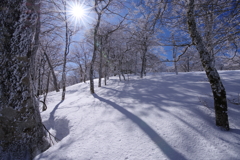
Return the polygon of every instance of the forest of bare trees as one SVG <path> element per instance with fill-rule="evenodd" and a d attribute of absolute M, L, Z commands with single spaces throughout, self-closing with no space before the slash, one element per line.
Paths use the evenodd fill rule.
<path fill-rule="evenodd" d="M 107 77 L 114 75 L 118 75 L 120 80 L 130 73 L 139 74 L 141 78 L 148 72 L 180 72 L 203 71 L 204 69 L 201 63 L 199 54 L 196 48 L 191 41 L 186 21 L 187 17 L 187 9 L 186 2 L 169 2 L 153 1 L 147 0 L 134 3 L 111 0 L 109 1 L 97 1 L 86 3 L 85 6 L 91 8 L 87 14 L 93 17 L 88 17 L 89 21 L 87 25 L 72 23 L 68 15 L 64 18 L 64 2 L 46 1 L 42 1 L 42 12 L 41 19 L 42 21 L 40 38 L 41 44 L 38 54 L 42 57 L 38 62 L 42 74 L 38 74 L 39 79 L 43 78 L 38 84 L 38 89 L 42 92 L 49 86 L 49 91 L 56 90 L 57 92 L 59 87 L 63 89 L 63 98 L 65 91 L 64 87 L 80 82 L 85 82 L 90 79 L 90 92 L 94 93 L 93 78 L 99 78 L 99 88 L 101 85 L 101 78 L 105 78 L 104 82 L 107 84 Z M 238 56 L 238 26 L 234 25 L 237 15 L 237 2 L 231 1 L 220 4 L 220 2 L 201 2 L 195 1 L 197 10 L 201 10 L 196 17 L 198 23 L 198 29 L 204 41 L 210 42 L 206 46 L 210 53 L 210 57 L 214 66 L 219 70 L 239 69 Z M 233 28 L 228 28 L 229 32 L 220 34 L 220 32 L 227 32 L 223 28 L 227 26 L 219 19 L 223 19 L 226 12 L 234 17 L 227 16 L 226 21 Z M 219 5 L 225 5 L 230 11 L 221 10 L 221 12 L 217 10 Z M 48 73 L 46 70 L 51 70 L 49 85 L 46 85 Z M 202 24 L 206 24 L 208 28 L 204 28 Z M 217 41 L 215 37 L 220 37 Z M 181 9 L 183 6 L 186 10 Z M 45 65 L 46 69 L 42 69 Z"/>
<path fill-rule="evenodd" d="M 58 0 L 1 0 L 0 5 L 0 64 L 0 150 L 10 159 L 26 159 L 20 156 L 27 155 L 30 159 L 47 148 L 48 144 L 44 140 L 44 130 L 41 124 L 38 101 L 40 96 L 44 97 L 43 104 L 49 91 L 62 92 L 61 101 L 65 99 L 66 87 L 80 82 L 89 83 L 89 91 L 94 94 L 94 79 L 98 78 L 98 87 L 109 84 L 107 82 L 110 76 L 118 76 L 120 81 L 125 80 L 127 74 L 135 74 L 142 78 L 149 73 L 168 72 L 182 72 L 205 71 L 212 89 L 215 111 L 216 125 L 229 131 L 227 108 L 226 91 L 217 70 L 235 70 L 240 69 L 240 56 L 239 52 L 240 40 L 240 1 L 236 0 L 142 0 L 138 1 L 108 0 L 95 0 L 83 1 L 85 15 L 76 23 L 69 11 L 76 1 Z M 23 151 L 22 147 L 27 147 L 29 151 Z M 15 152 L 19 152 L 19 157 L 15 156 Z M 43 146 L 36 146 L 40 141 Z M 14 152 L 13 157 L 9 155 Z"/>

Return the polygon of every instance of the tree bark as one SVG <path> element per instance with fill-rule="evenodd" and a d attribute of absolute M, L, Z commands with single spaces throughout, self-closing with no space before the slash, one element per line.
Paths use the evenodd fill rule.
<path fill-rule="evenodd" d="M 41 67 L 43 63 L 42 64 L 43 60 L 42 58 L 40 61 L 40 64 L 38 68 L 38 81 L 37 92 L 37 96 L 41 95 L 42 93 L 42 85 L 41 76 L 42 78 L 41 73 Z"/>
<path fill-rule="evenodd" d="M 197 27 L 194 13 L 194 9 L 195 5 L 194 4 L 194 0 L 189 0 L 187 16 L 188 20 L 188 24 L 190 35 L 192 39 L 193 44 L 195 45 L 200 55 L 200 57 L 202 64 L 204 68 L 209 81 L 210 82 L 212 91 L 214 98 L 215 115 L 216 125 L 219 126 L 223 127 L 225 130 L 229 130 L 229 124 L 227 111 L 227 107 L 226 92 L 219 75 L 213 64 L 210 53 L 203 42 L 203 40 L 197 29 Z"/>
<path fill-rule="evenodd" d="M 143 75 L 147 76 L 146 75 L 146 56 L 148 48 L 146 42 L 144 42 L 143 45 L 144 49 L 143 50 L 142 60 L 142 64 L 140 78 L 143 78 Z M 146 40 L 147 42 L 147 37 Z"/>
<path fill-rule="evenodd" d="M 84 52 L 84 63 L 85 67 L 84 74 L 84 83 L 86 83 L 87 75 L 87 70 L 88 69 L 87 65 L 88 67 L 87 63 L 87 59 L 86 52 Z"/>
<path fill-rule="evenodd" d="M 109 52 L 110 52 L 108 49 L 107 53 L 107 57 L 105 65 L 105 69 L 104 78 L 105 85 L 107 85 L 108 72 L 109 62 Z"/>
<path fill-rule="evenodd" d="M 66 0 L 63 1 L 64 5 L 63 3 L 64 7 L 64 12 L 65 28 L 65 42 L 64 57 L 63 67 L 62 80 L 62 101 L 65 100 L 66 84 L 66 70 L 67 56 L 69 52 L 70 43 L 70 39 L 71 35 L 69 33 L 70 31 L 68 25 L 67 16 L 67 12 L 66 14 L 67 9 L 66 7 L 67 3 Z"/>
<path fill-rule="evenodd" d="M 121 73 L 125 82 L 126 79 L 125 78 L 124 72 L 123 74 L 123 70 Z"/>
<path fill-rule="evenodd" d="M 36 50 L 35 41 L 37 34 L 37 25 L 39 21 L 39 6 L 41 4 L 34 0 L 2 0 L 0 4 L 1 11 L 0 12 L 0 22 L 1 26 L 0 41 L 1 41 L 0 48 L 0 57 L 1 61 L 0 70 L 0 143 L 0 159 L 19 160 L 29 160 L 34 158 L 38 154 L 49 148 L 49 144 L 45 139 L 45 134 L 40 115 L 38 102 L 35 97 L 35 90 L 32 74 L 32 70 L 34 62 Z"/>
<path fill-rule="evenodd" d="M 101 87 L 102 71 L 102 69 L 103 57 L 102 59 L 103 53 L 103 44 L 102 40 L 103 42 L 102 37 L 99 38 L 101 38 L 100 41 L 100 51 L 99 55 L 100 53 L 99 62 L 99 80 L 98 87 Z"/>
<path fill-rule="evenodd" d="M 83 82 L 84 80 L 84 74 L 83 69 L 81 63 L 79 63 L 79 65 L 80 71 L 79 69 L 80 75 L 80 82 Z"/>
<path fill-rule="evenodd" d="M 42 111 L 45 111 L 47 109 L 46 102 L 47 96 L 49 89 L 49 85 L 50 81 L 51 71 L 49 71 L 47 75 L 48 75 L 47 78 L 47 82 L 45 91 L 43 99 L 43 106 Z"/>
<path fill-rule="evenodd" d="M 172 37 L 172 41 L 174 46 L 173 47 L 173 53 L 174 65 L 174 69 L 177 76 L 178 74 L 177 61 L 177 47 L 175 46 L 176 44 L 173 34 Z"/>
<path fill-rule="evenodd" d="M 94 47 L 92 59 L 90 65 L 89 80 L 90 78 L 90 90 L 91 94 L 94 94 L 95 93 L 94 88 L 94 82 L 93 78 L 94 70 L 94 64 L 96 57 L 98 46 L 99 45 L 98 42 L 98 31 L 100 24 L 102 16 L 104 10 L 108 8 L 108 7 L 112 1 L 113 0 L 110 0 L 103 5 L 99 4 L 102 2 L 98 0 L 95 0 L 94 3 L 94 8 L 95 12 L 97 15 L 97 22 L 94 28 Z M 101 6 L 100 8 L 98 7 Z"/>
<path fill-rule="evenodd" d="M 121 73 L 122 67 L 122 63 L 123 55 L 121 60 L 119 60 L 118 72 L 119 78 L 120 82 L 121 80 Z"/>
<path fill-rule="evenodd" d="M 101 17 L 101 12 L 99 13 L 96 7 L 97 7 L 98 3 L 97 0 L 95 0 L 95 12 L 96 12 L 98 16 L 97 23 L 94 29 L 94 47 L 92 59 L 90 65 L 90 71 L 89 75 L 90 81 L 90 90 L 91 94 L 94 94 L 95 93 L 94 88 L 94 82 L 93 78 L 94 70 L 94 64 L 96 57 L 98 45 L 97 42 L 98 44 L 98 29 L 100 25 Z"/>

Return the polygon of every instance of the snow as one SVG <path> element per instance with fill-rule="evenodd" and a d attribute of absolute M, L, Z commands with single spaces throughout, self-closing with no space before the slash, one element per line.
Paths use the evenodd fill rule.
<path fill-rule="evenodd" d="M 228 103 L 229 111 L 229 119 L 231 130 L 225 131 L 215 125 L 212 94 L 204 72 L 190 72 L 177 75 L 170 73 L 161 73 L 149 75 L 141 79 L 139 77 L 131 75 L 127 81 L 119 81 L 117 77 L 110 77 L 107 86 L 97 87 L 97 79 L 95 82 L 95 90 L 96 94 L 91 95 L 89 89 L 89 83 L 82 83 L 67 87 L 66 100 L 60 103 L 61 93 L 52 92 L 48 94 L 47 103 L 48 109 L 42 113 L 42 120 L 51 133 L 57 137 L 60 141 L 43 153 L 37 156 L 34 160 L 47 160 L 51 159 L 64 160 L 162 160 L 174 159 L 203 160 L 207 159 L 216 160 L 235 160 L 240 159 L 240 106 Z M 226 88 L 228 99 L 237 98 L 240 89 L 239 82 L 239 77 L 240 71 L 220 71 L 220 75 Z"/>

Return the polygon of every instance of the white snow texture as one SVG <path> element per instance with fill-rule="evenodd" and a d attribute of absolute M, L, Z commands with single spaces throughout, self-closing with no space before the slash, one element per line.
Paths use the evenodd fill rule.
<path fill-rule="evenodd" d="M 34 160 L 144 160 L 236 160 L 240 159 L 240 106 L 228 103 L 228 110 L 230 127 L 230 131 L 225 131 L 220 128 L 215 126 L 215 121 L 212 95 L 208 81 L 204 72 L 192 72 L 188 73 L 180 73 L 176 75 L 172 73 L 161 73 L 149 75 L 141 79 L 137 76 L 131 75 L 127 81 L 119 81 L 117 77 L 110 77 L 108 85 L 100 88 L 97 87 L 97 80 L 95 80 L 95 90 L 96 94 L 91 95 L 89 89 L 89 82 L 74 85 L 67 88 L 66 97 L 65 101 L 60 102 L 61 97 L 61 93 L 50 92 L 47 99 L 48 110 L 42 113 L 42 118 L 45 125 L 60 141 L 43 153 L 37 156 Z M 220 75 L 227 92 L 228 100 L 237 99 L 240 90 L 239 79 L 240 71 L 221 71 Z"/>

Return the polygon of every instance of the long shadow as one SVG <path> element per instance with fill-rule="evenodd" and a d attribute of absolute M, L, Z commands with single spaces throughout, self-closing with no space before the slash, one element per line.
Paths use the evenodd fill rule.
<path fill-rule="evenodd" d="M 231 129 L 232 132 L 236 134 L 239 134 L 240 136 L 240 129 Z"/>
<path fill-rule="evenodd" d="M 52 120 L 54 119 L 54 115 L 56 111 L 60 105 L 63 101 L 63 100 L 59 102 L 54 108 L 50 114 L 49 120 L 53 119 Z"/>
<path fill-rule="evenodd" d="M 158 147 L 169 159 L 176 160 L 174 159 L 182 160 L 186 160 L 186 158 L 181 154 L 177 151 L 173 149 L 170 145 L 153 130 L 148 124 L 138 117 L 120 106 L 115 103 L 98 96 L 97 94 L 93 94 L 94 98 L 96 98 L 103 102 L 104 102 L 110 105 L 117 110 L 123 114 L 133 122 L 137 125 L 138 125 L 140 129 L 145 132 L 148 136 Z"/>
<path fill-rule="evenodd" d="M 54 115 L 56 111 L 60 105 L 63 101 L 62 101 L 58 103 L 54 108 L 50 114 L 49 119 L 47 121 L 43 122 L 48 130 L 52 129 L 51 128 L 56 131 L 56 135 L 54 136 L 58 139 L 56 140 L 61 140 L 69 134 L 69 120 L 65 119 L 64 118 L 55 120 Z"/>

